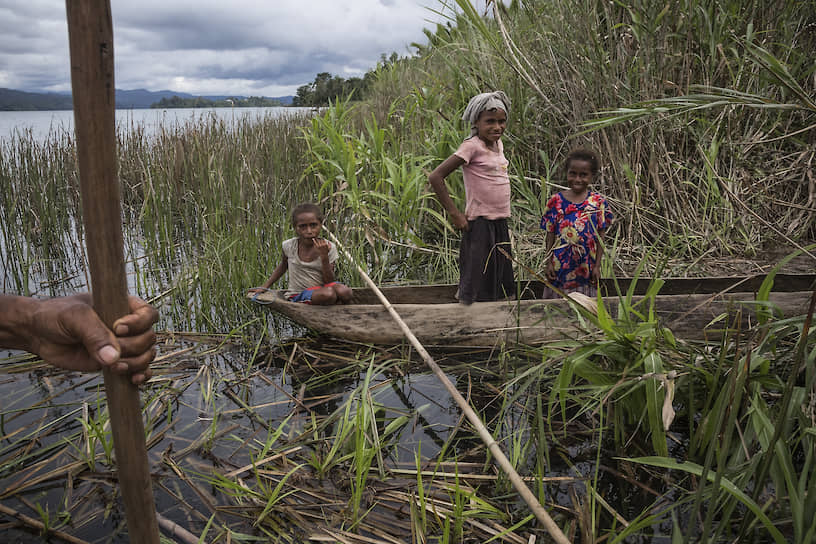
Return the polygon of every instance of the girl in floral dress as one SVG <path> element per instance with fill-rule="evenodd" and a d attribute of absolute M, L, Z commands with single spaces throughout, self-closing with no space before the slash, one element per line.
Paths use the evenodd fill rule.
<path fill-rule="evenodd" d="M 603 253 L 602 235 L 611 224 L 613 217 L 605 198 L 600 194 L 589 190 L 590 184 L 599 171 L 598 157 L 593 150 L 579 148 L 570 152 L 566 160 L 566 172 L 569 189 L 555 194 L 548 200 L 545 213 L 541 221 L 541 228 L 546 230 L 546 247 L 548 256 L 545 275 L 555 287 L 567 293 L 578 292 L 595 297 L 600 273 L 600 263 Z M 548 289 L 545 298 L 557 296 Z"/>

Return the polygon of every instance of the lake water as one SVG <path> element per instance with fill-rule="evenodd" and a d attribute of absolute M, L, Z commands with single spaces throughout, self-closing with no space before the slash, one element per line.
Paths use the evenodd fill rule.
<path fill-rule="evenodd" d="M 149 134 L 162 126 L 166 128 L 213 117 L 231 122 L 247 119 L 260 119 L 270 116 L 274 117 L 300 114 L 311 111 L 311 108 L 280 107 L 260 107 L 256 108 L 190 108 L 168 109 L 120 109 L 115 112 L 117 127 L 140 126 Z M 23 134 L 30 133 L 35 140 L 42 141 L 48 138 L 49 134 L 59 135 L 66 132 L 73 132 L 73 110 L 55 110 L 53 111 L 0 111 L 0 140 L 8 139 L 16 133 Z"/>

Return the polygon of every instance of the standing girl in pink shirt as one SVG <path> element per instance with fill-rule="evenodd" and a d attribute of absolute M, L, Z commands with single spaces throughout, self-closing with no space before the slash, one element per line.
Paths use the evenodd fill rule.
<path fill-rule="evenodd" d="M 512 296 L 515 292 L 512 262 L 499 248 L 509 255 L 511 251 L 507 219 L 510 215 L 510 183 L 508 175 L 508 161 L 504 156 L 501 138 L 506 126 L 510 102 L 503 91 L 478 94 L 470 100 L 462 118 L 471 125 L 471 133 L 453 154 L 441 163 L 429 176 L 429 181 L 455 228 L 463 231 L 459 256 L 460 276 L 458 296 L 461 303 L 470 304 L 475 301 L 493 301 Z M 466 206 L 464 214 L 456 207 L 445 184 L 445 178 L 462 166 L 466 200 Z"/>

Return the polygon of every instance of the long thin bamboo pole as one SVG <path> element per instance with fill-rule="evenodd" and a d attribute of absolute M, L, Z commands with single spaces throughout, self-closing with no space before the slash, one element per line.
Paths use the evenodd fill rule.
<path fill-rule="evenodd" d="M 366 283 L 374 292 L 410 342 L 458 405 L 470 422 L 474 427 L 500 467 L 506 474 L 515 488 L 540 522 L 558 544 L 570 544 L 569 540 L 543 507 L 518 474 L 480 418 L 444 373 L 380 290 L 365 272 L 331 232 L 324 228 L 330 239 L 354 266 Z"/>
<path fill-rule="evenodd" d="M 94 309 L 110 328 L 116 319 L 128 313 L 127 284 L 124 261 L 120 192 L 116 166 L 115 99 L 112 20 L 109 0 L 66 0 L 71 66 L 72 87 L 83 216 Z M 118 478 L 125 508 L 129 541 L 140 544 L 159 544 L 159 536 L 138 391 L 127 376 L 120 376 L 106 369 L 103 374 L 118 469 Z"/>

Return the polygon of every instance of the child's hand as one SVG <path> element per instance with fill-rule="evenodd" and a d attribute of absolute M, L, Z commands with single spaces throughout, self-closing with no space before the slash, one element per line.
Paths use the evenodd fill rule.
<path fill-rule="evenodd" d="M 546 269 L 545 273 L 548 280 L 555 281 L 557 277 L 552 259 L 551 257 L 547 262 Z"/>
<path fill-rule="evenodd" d="M 596 266 L 592 269 L 591 274 L 591 279 L 592 283 L 597 285 L 599 283 L 600 277 L 600 266 Z"/>
<path fill-rule="evenodd" d="M 468 231 L 469 229 L 469 224 L 467 220 L 466 216 L 457 210 L 456 214 L 451 214 L 450 220 L 452 224 L 457 230 Z"/>
<path fill-rule="evenodd" d="M 313 241 L 314 247 L 320 254 L 321 258 L 325 257 L 328 258 L 330 248 L 330 244 L 327 240 L 320 238 L 315 238 Z"/>

